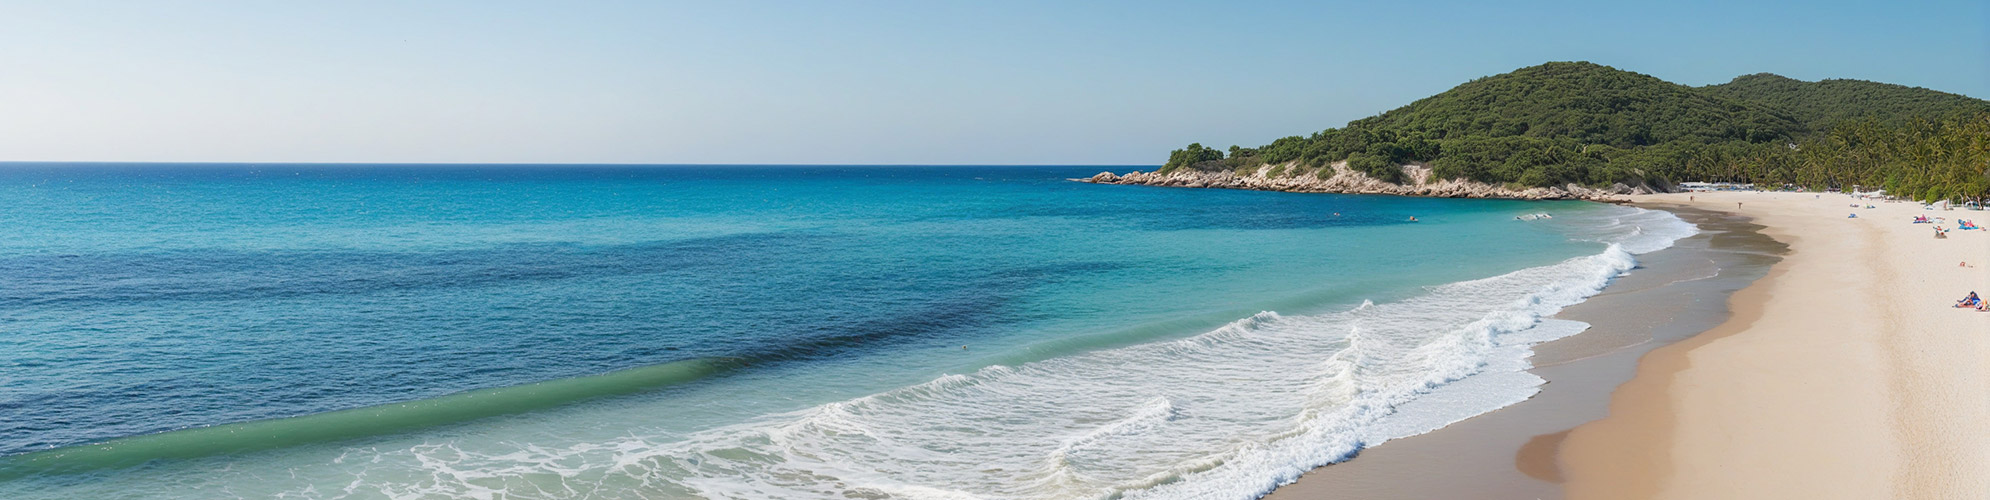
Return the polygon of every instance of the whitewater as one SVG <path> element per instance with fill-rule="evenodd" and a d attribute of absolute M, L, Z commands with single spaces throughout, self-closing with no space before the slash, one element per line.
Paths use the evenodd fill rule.
<path fill-rule="evenodd" d="M 407 477 L 390 483 L 356 481 L 340 495 L 312 489 L 291 492 L 302 498 L 376 494 L 392 498 L 900 498 L 912 499 L 1135 498 L 1255 498 L 1313 468 L 1347 459 L 1360 450 L 1523 401 L 1539 391 L 1542 380 L 1526 372 L 1532 345 L 1579 333 L 1588 325 L 1546 317 L 1601 291 L 1612 279 L 1636 267 L 1635 255 L 1658 250 L 1694 232 L 1693 226 L 1662 212 L 1638 210 L 1597 229 L 1609 245 L 1603 252 L 1483 279 L 1439 285 L 1407 299 L 1323 314 L 1290 316 L 1266 311 L 1196 336 L 944 376 L 927 383 L 673 438 L 639 436 L 558 448 L 528 446 L 496 452 L 463 450 L 449 443 L 343 456 L 355 477 Z"/>

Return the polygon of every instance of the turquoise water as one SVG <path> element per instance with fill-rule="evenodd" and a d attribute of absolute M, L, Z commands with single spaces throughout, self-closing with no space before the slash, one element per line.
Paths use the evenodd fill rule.
<path fill-rule="evenodd" d="M 86 165 L 0 165 L 0 340 L 0 498 L 814 498 L 1012 498 L 1252 496 L 1289 475 L 1391 437 L 1414 433 L 1533 394 L 1523 369 L 1526 344 L 1581 329 L 1544 330 L 1537 318 L 1586 295 L 1690 228 L 1664 214 L 1588 203 L 1432 199 L 1104 186 L 1067 182 L 1101 167 Z M 1415 416 L 1388 409 L 1450 387 L 1471 388 L 1469 401 Z"/>

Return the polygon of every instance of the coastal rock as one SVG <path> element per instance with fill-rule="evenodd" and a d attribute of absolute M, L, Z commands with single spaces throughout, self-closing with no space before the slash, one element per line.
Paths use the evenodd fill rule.
<path fill-rule="evenodd" d="M 1383 181 L 1350 169 L 1344 160 L 1315 171 L 1291 163 L 1261 166 L 1247 175 L 1232 171 L 1178 170 L 1166 173 L 1134 171 L 1122 175 L 1104 171 L 1090 178 L 1072 180 L 1091 183 L 1177 187 L 1238 189 L 1313 193 L 1376 194 L 1429 197 L 1541 200 L 1572 199 L 1608 202 L 1622 202 L 1618 195 L 1651 193 L 1647 186 L 1630 186 L 1619 183 L 1602 190 L 1574 184 L 1556 187 L 1535 187 L 1518 189 L 1461 179 L 1435 179 L 1429 166 L 1412 164 L 1402 166 L 1408 183 L 1400 184 Z"/>

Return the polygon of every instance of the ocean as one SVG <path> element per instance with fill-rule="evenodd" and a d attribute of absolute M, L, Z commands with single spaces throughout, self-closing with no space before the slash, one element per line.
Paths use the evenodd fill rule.
<path fill-rule="evenodd" d="M 1313 467 L 1529 398 L 1543 382 L 1527 372 L 1531 345 L 1583 331 L 1583 323 L 1543 318 L 1586 297 L 1695 228 L 1667 213 L 1593 203 L 1411 198 L 1093 185 L 1066 180 L 1124 167 L 958 166 L 771 166 L 3 164 L 0 168 L 0 498 L 1253 498 Z"/>

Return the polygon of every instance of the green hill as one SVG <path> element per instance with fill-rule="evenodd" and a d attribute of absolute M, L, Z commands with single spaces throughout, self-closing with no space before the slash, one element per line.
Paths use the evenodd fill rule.
<path fill-rule="evenodd" d="M 1419 162 L 1429 165 L 1437 177 L 1515 186 L 1646 184 L 1663 186 L 1675 181 L 1720 180 L 1827 187 L 1891 185 L 1921 195 L 1980 196 L 1990 185 L 1976 159 L 1990 140 L 1974 138 L 1990 119 L 1990 102 L 1924 89 L 1852 80 L 1804 82 L 1766 74 L 1744 76 L 1726 84 L 1695 88 L 1588 62 L 1553 62 L 1474 80 L 1394 110 L 1310 135 L 1286 137 L 1257 148 L 1232 147 L 1226 152 L 1195 144 L 1173 152 L 1162 169 L 1246 169 L 1268 164 L 1295 164 L 1282 175 L 1304 175 L 1337 160 L 1379 179 L 1402 182 L 1401 164 Z M 1943 152 L 1906 158 L 1908 143 L 1932 141 L 1944 136 Z M 1859 166 L 1824 156 L 1823 150 L 1859 157 Z"/>
<path fill-rule="evenodd" d="M 1787 112 L 1810 128 L 1820 130 L 1842 122 L 1875 119 L 1890 125 L 1897 125 L 1916 118 L 1936 120 L 1962 115 L 1990 111 L 1990 102 L 1959 95 L 1922 88 L 1858 80 L 1836 79 L 1807 82 L 1767 73 L 1737 77 L 1729 83 L 1702 87 L 1703 93 L 1775 108 Z"/>
<path fill-rule="evenodd" d="M 1349 125 L 1423 134 L 1430 139 L 1519 136 L 1551 139 L 1570 138 L 1584 144 L 1600 144 L 1625 148 L 1680 141 L 1711 142 L 1735 140 L 1758 142 L 1789 139 L 1803 130 L 1796 121 L 1753 103 L 1712 94 L 1650 76 L 1584 62 L 1545 64 L 1476 80 L 1394 110 Z"/>

